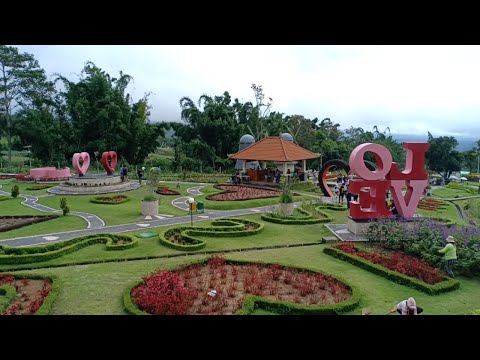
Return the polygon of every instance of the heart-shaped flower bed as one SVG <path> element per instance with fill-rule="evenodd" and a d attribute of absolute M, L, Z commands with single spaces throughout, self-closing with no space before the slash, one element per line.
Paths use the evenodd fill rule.
<path fill-rule="evenodd" d="M 255 308 L 264 305 L 271 309 L 286 313 L 334 313 L 355 307 L 359 299 L 353 299 L 352 290 L 349 286 L 330 276 L 309 270 L 286 267 L 276 264 L 269 265 L 228 261 L 218 256 L 214 256 L 205 263 L 190 265 L 171 272 L 161 272 L 144 278 L 143 282 L 134 287 L 128 294 L 137 310 L 153 314 L 166 314 L 173 315 L 194 314 L 221 315 L 234 314 L 243 307 Z"/>
<path fill-rule="evenodd" d="M 125 202 L 129 200 L 129 198 L 125 195 L 116 195 L 112 196 L 99 196 L 89 200 L 93 203 L 104 204 L 120 204 Z"/>
<path fill-rule="evenodd" d="M 162 186 L 155 191 L 155 192 L 161 195 L 180 195 L 180 193 L 174 190 L 169 189 L 168 187 Z"/>
<path fill-rule="evenodd" d="M 223 184 L 213 186 L 217 189 L 224 190 L 223 192 L 216 194 L 211 194 L 206 197 L 207 200 L 218 201 L 241 201 L 255 199 L 278 197 L 280 194 L 280 192 L 276 190 L 250 186 L 234 185 Z"/>

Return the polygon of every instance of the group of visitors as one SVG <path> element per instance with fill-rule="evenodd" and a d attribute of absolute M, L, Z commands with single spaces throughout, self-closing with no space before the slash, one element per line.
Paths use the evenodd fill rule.
<path fill-rule="evenodd" d="M 345 198 L 347 207 L 348 209 L 351 201 L 358 201 L 358 194 L 354 194 L 349 191 L 349 186 L 350 180 L 347 176 L 343 176 L 338 178 L 334 190 L 335 193 L 338 198 L 338 202 L 339 204 L 343 204 Z"/>

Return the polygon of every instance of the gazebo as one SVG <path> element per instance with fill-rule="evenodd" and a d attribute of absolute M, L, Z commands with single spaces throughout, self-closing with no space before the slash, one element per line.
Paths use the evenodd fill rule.
<path fill-rule="evenodd" d="M 265 138 L 234 154 L 227 155 L 231 160 L 245 160 L 243 163 L 243 173 L 246 173 L 246 163 L 254 160 L 263 161 L 263 168 L 266 168 L 266 161 L 273 161 L 279 163 L 283 163 L 283 174 L 287 174 L 287 163 L 303 161 L 304 182 L 307 182 L 306 169 L 306 160 L 319 158 L 321 154 L 316 154 L 280 137 L 265 137 Z"/>

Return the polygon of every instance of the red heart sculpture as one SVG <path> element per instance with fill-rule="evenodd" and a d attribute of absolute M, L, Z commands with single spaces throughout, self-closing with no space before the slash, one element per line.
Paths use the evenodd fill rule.
<path fill-rule="evenodd" d="M 117 163 L 117 153 L 114 151 L 107 151 L 109 152 L 104 152 L 103 151 L 101 160 L 102 164 L 106 171 L 108 175 L 113 175 L 113 172 L 114 174 Z"/>
<path fill-rule="evenodd" d="M 84 176 L 86 173 L 90 165 L 90 157 L 88 153 L 89 152 L 83 152 L 79 153 L 76 153 L 73 155 L 72 164 L 75 170 L 75 173 L 79 175 L 80 176 Z M 79 162 L 83 162 L 82 166 Z"/>

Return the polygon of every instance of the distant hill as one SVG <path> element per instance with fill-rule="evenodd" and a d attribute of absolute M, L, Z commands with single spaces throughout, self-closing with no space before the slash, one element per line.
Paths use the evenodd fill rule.
<path fill-rule="evenodd" d="M 392 134 L 392 137 L 400 143 L 405 142 L 428 142 L 428 135 L 420 135 L 414 134 L 416 135 L 398 134 Z M 456 150 L 461 152 L 465 151 L 470 150 L 474 147 L 475 143 L 478 139 L 478 138 L 461 137 L 457 136 L 455 137 L 459 144 L 456 148 Z"/>

